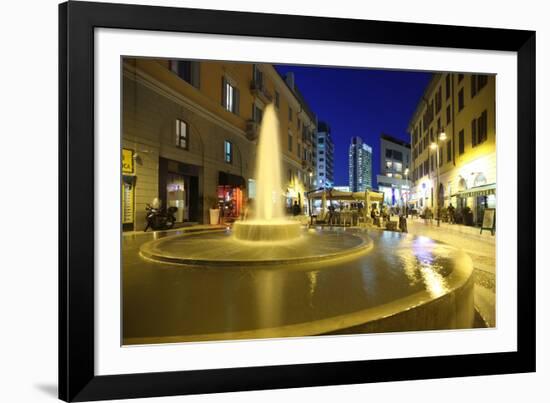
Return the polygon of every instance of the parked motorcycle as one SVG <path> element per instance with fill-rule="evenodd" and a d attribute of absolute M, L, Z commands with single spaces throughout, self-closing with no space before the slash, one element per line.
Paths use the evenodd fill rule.
<path fill-rule="evenodd" d="M 147 224 L 144 230 L 145 233 L 149 227 L 155 230 L 164 230 L 173 228 L 176 221 L 175 214 L 177 207 L 169 207 L 168 209 L 164 209 L 160 207 L 154 207 L 148 204 L 146 206 L 146 218 Z"/>

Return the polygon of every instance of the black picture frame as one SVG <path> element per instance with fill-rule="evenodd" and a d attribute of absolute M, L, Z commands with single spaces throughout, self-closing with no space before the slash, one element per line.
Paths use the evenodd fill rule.
<path fill-rule="evenodd" d="M 298 387 L 528 372 L 535 371 L 535 105 L 535 32 L 516 30 L 327 18 L 101 3 L 69 2 L 59 5 L 59 326 L 59 398 L 68 401 L 81 401 Z M 124 29 L 199 33 L 403 45 L 509 51 L 517 52 L 518 82 L 517 93 L 518 135 L 518 214 L 522 219 L 517 238 L 517 287 L 518 307 L 517 352 L 487 353 L 480 354 L 273 366 L 96 376 L 94 369 L 94 30 L 99 27 Z"/>

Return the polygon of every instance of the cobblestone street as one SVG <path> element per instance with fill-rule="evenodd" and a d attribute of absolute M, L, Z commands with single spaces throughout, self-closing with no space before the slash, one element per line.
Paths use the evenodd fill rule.
<path fill-rule="evenodd" d="M 436 240 L 441 241 L 463 250 L 471 256 L 474 267 L 475 289 L 475 304 L 478 311 L 487 325 L 491 327 L 495 326 L 495 286 L 496 282 L 495 269 L 496 265 L 495 244 L 495 237 L 485 230 L 483 234 L 479 234 L 479 229 L 465 226 L 441 223 L 439 228 L 435 220 L 431 223 L 426 223 L 421 219 L 409 219 L 407 224 L 409 233 L 417 235 L 427 236 Z"/>

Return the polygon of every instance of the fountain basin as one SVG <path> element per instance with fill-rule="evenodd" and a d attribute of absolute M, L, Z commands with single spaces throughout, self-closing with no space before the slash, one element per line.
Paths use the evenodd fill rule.
<path fill-rule="evenodd" d="M 301 224 L 296 221 L 281 220 L 267 221 L 254 220 L 250 221 L 238 221 L 233 224 L 233 234 L 236 239 L 247 241 L 286 241 L 298 238 L 301 234 Z"/>
<path fill-rule="evenodd" d="M 317 230 L 302 230 L 299 224 L 291 226 L 290 232 L 298 229 L 297 236 L 291 239 L 275 241 L 246 240 L 238 239 L 229 231 L 178 235 L 148 242 L 142 245 L 140 249 L 141 256 L 154 261 L 174 264 L 199 266 L 208 268 L 223 267 L 255 267 L 259 269 L 263 266 L 276 267 L 287 264 L 298 264 L 324 261 L 356 256 L 370 250 L 372 246 L 372 240 L 365 234 L 354 234 L 343 231 L 324 232 Z M 266 225 L 266 231 L 273 228 Z M 246 225 L 242 230 L 247 231 Z"/>

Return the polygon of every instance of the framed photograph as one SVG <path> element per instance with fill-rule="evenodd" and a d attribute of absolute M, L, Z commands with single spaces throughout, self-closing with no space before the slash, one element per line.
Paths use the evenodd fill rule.
<path fill-rule="evenodd" d="M 59 397 L 66 402 L 528 372 L 535 371 L 535 32 L 528 31 L 99 3 L 70 2 L 59 5 L 60 146 L 59 337 Z"/>

